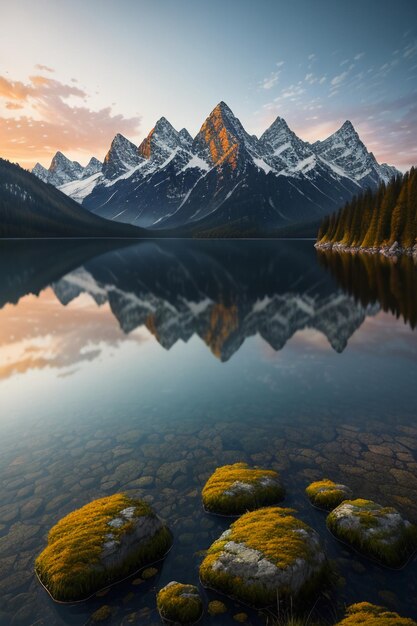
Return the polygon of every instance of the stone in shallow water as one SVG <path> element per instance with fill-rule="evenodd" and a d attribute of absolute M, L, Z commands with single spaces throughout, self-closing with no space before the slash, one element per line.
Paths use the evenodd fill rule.
<path fill-rule="evenodd" d="M 188 584 L 184 584 L 172 581 L 158 592 L 157 597 L 157 607 L 162 619 L 172 623 L 183 624 L 193 624 L 199 620 L 203 611 L 203 604 L 198 590 L 196 586 Z"/>
<path fill-rule="evenodd" d="M 40 580 L 55 600 L 64 601 L 80 600 L 88 597 L 103 587 L 107 586 L 145 566 L 163 557 L 171 545 L 172 539 L 168 529 L 152 510 L 149 505 L 141 500 L 122 494 L 116 494 L 92 502 L 66 516 L 55 525 L 48 534 L 48 545 L 36 560 L 35 569 Z"/>
<path fill-rule="evenodd" d="M 400 617 L 397 613 L 389 611 L 382 607 L 376 606 L 366 602 L 355 604 L 347 608 L 345 618 L 335 626 L 417 626 L 417 623 L 412 619 Z"/>
<path fill-rule="evenodd" d="M 405 563 L 417 547 L 417 527 L 402 518 L 399 512 L 394 507 L 384 507 L 370 500 L 357 499 L 345 501 L 333 510 L 327 517 L 327 525 L 330 531 L 339 539 L 347 543 L 365 555 L 375 559 L 388 566 L 397 567 Z"/>
<path fill-rule="evenodd" d="M 311 483 L 306 489 L 306 494 L 312 504 L 317 507 L 327 510 L 331 510 L 346 500 L 352 497 L 352 492 L 350 488 L 345 485 L 336 483 L 333 480 L 326 479 L 325 479 Z"/>
<path fill-rule="evenodd" d="M 285 491 L 281 483 L 277 472 L 270 470 L 251 468 L 245 463 L 236 463 L 217 468 L 205 485 L 202 493 L 203 503 L 206 510 L 213 513 L 228 515 L 236 515 L 268 505 L 276 504 L 284 498 Z"/>
<path fill-rule="evenodd" d="M 278 595 L 281 599 L 291 596 L 295 599 L 305 592 L 314 590 L 320 585 L 327 570 L 327 562 L 317 533 L 303 522 L 294 517 L 292 509 L 276 507 L 267 507 L 245 514 L 232 524 L 209 549 L 200 567 L 200 579 L 205 586 L 257 607 L 264 607 L 275 603 Z"/>

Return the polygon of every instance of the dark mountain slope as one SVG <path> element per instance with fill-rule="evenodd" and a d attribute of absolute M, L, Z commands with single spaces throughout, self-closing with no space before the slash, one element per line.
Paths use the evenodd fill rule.
<path fill-rule="evenodd" d="M 46 184 L 34 175 L 7 161 L 0 159 L 0 237 L 140 237 L 145 235 L 145 230 L 105 220 L 92 214 L 50 184 Z"/>

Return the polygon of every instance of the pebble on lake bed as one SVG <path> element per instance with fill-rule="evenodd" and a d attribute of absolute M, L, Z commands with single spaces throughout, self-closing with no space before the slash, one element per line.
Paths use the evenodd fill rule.
<path fill-rule="evenodd" d="M 402 518 L 399 512 L 394 507 L 384 507 L 372 501 L 362 499 L 346 500 L 327 515 L 327 525 L 330 531 L 339 539 L 347 543 L 366 556 L 373 558 L 385 565 L 393 567 L 398 567 L 404 564 L 417 547 L 417 527 Z"/>
<path fill-rule="evenodd" d="M 85 599 L 102 588 L 133 573 L 140 568 L 162 558 L 171 546 L 172 540 L 171 533 L 146 502 L 123 494 L 116 494 L 92 502 L 64 517 L 48 533 L 48 545 L 36 559 L 35 570 L 41 582 L 55 600 L 67 602 Z"/>
<path fill-rule="evenodd" d="M 278 473 L 272 470 L 251 468 L 245 463 L 236 463 L 217 468 L 207 481 L 203 489 L 202 494 L 204 508 L 209 512 L 226 515 L 237 515 L 264 506 L 276 504 L 284 499 L 285 491 L 280 481 Z"/>

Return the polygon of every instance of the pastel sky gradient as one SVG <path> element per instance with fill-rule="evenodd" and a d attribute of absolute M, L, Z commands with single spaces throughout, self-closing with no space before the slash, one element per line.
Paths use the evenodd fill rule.
<path fill-rule="evenodd" d="M 0 155 L 29 168 L 37 161 L 47 166 L 57 149 L 85 164 L 92 154 L 102 159 L 117 131 L 138 144 L 163 114 L 178 129 L 185 127 L 194 135 L 217 102 L 225 100 L 250 133 L 260 134 L 280 114 L 300 137 L 310 141 L 325 138 L 348 118 L 380 162 L 386 161 L 404 170 L 417 162 L 417 0 L 210 0 L 23 0 L 2 2 L 0 49 Z"/>

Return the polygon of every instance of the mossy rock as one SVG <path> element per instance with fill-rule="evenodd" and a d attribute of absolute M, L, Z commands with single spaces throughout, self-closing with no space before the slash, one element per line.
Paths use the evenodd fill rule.
<path fill-rule="evenodd" d="M 400 617 L 397 613 L 389 611 L 382 607 L 373 605 L 364 601 L 363 603 L 354 604 L 347 608 L 345 618 L 335 626 L 417 626 L 417 623 L 412 619 Z"/>
<path fill-rule="evenodd" d="M 361 499 L 346 500 L 332 511 L 327 517 L 327 525 L 329 529 L 337 538 L 353 547 L 363 554 L 374 559 L 387 566 L 396 567 L 402 566 L 417 548 L 417 527 L 402 518 L 399 512 L 394 507 L 384 507 L 372 501 Z"/>
<path fill-rule="evenodd" d="M 213 616 L 223 614 L 227 612 L 227 608 L 225 604 L 222 602 L 218 600 L 214 600 L 209 602 L 208 607 L 208 611 L 209 615 Z"/>
<path fill-rule="evenodd" d="M 280 481 L 278 473 L 274 471 L 256 468 L 251 468 L 245 463 L 236 463 L 217 468 L 205 484 L 202 492 L 203 504 L 206 511 L 224 515 L 239 515 L 248 511 L 254 510 L 260 507 L 279 503 L 285 497 L 285 491 Z"/>
<path fill-rule="evenodd" d="M 196 586 L 188 584 L 184 584 L 172 581 L 158 592 L 157 597 L 157 607 L 160 615 L 163 620 L 174 624 L 193 624 L 199 620 L 203 612 L 203 604 L 198 590 Z"/>
<path fill-rule="evenodd" d="M 123 494 L 116 494 L 92 502 L 64 517 L 48 533 L 48 545 L 37 558 L 35 564 L 35 571 L 41 582 L 55 601 L 79 601 L 87 598 L 102 588 L 110 585 L 153 562 L 162 558 L 171 546 L 172 540 L 171 533 L 146 502 Z"/>
<path fill-rule="evenodd" d="M 276 507 L 267 507 L 245 514 L 233 523 L 208 550 L 204 559 L 200 566 L 200 578 L 203 585 L 250 605 L 260 608 L 273 605 L 276 601 L 278 595 L 281 601 L 290 596 L 294 599 L 306 596 L 318 589 L 328 570 L 327 562 L 317 532 L 295 517 L 292 509 Z"/>
<path fill-rule="evenodd" d="M 333 509 L 344 501 L 352 497 L 352 492 L 350 488 L 342 484 L 338 484 L 331 480 L 326 479 L 325 479 L 311 483 L 306 489 L 306 494 L 312 504 L 317 507 L 329 511 Z"/>

